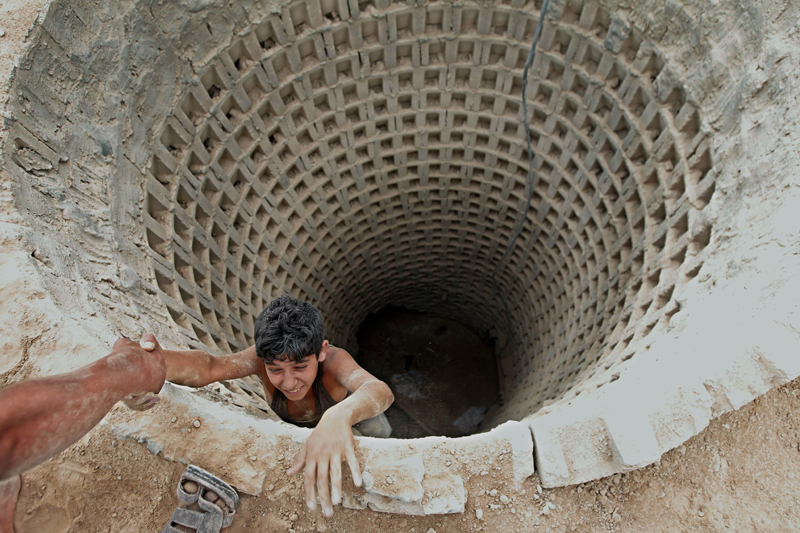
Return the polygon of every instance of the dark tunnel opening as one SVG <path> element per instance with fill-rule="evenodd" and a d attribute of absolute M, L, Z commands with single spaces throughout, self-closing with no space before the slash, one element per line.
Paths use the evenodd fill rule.
<path fill-rule="evenodd" d="M 387 306 L 374 313 L 370 313 L 360 325 L 357 335 L 358 351 L 357 359 L 365 369 L 389 385 L 395 396 L 395 402 L 386 413 L 396 438 L 417 438 L 429 436 L 458 437 L 474 433 L 499 398 L 498 366 L 495 354 L 495 340 L 486 332 L 481 332 L 452 319 L 396 306 Z"/>

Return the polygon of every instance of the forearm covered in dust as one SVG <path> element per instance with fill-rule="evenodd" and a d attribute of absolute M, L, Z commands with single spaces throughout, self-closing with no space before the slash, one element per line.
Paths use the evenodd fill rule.
<path fill-rule="evenodd" d="M 341 416 L 345 416 L 351 426 L 367 419 L 377 416 L 382 413 L 391 405 L 394 400 L 394 396 L 388 386 L 380 380 L 373 380 L 362 384 L 353 394 L 341 402 L 337 404 L 334 408 Z"/>

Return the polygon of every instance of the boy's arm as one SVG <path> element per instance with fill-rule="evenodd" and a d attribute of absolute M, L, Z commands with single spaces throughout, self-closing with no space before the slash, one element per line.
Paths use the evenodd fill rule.
<path fill-rule="evenodd" d="M 217 381 L 241 378 L 255 374 L 266 380 L 264 365 L 256 355 L 255 347 L 251 346 L 243 351 L 223 356 L 213 356 L 202 350 L 163 350 L 166 364 L 166 380 L 176 384 L 199 388 Z M 146 410 L 154 406 L 160 399 L 154 394 L 149 393 L 142 395 L 135 395 L 122 399 L 129 408 L 136 410 Z"/>
<path fill-rule="evenodd" d="M 350 354 L 343 350 L 339 350 L 330 365 L 338 382 L 345 386 L 351 395 L 329 409 L 325 414 L 332 413 L 328 418 L 342 418 L 349 427 L 362 421 L 380 415 L 394 402 L 394 396 L 387 384 L 379 380 L 357 364 Z"/>
<path fill-rule="evenodd" d="M 0 480 L 12 477 L 46 460 L 70 446 L 98 423 L 115 403 L 127 395 L 159 391 L 164 382 L 165 366 L 159 346 L 152 335 L 144 335 L 143 344 L 151 343 L 150 354 L 134 342 L 126 339 L 118 339 L 109 355 L 89 365 L 65 374 L 29 380 L 0 389 Z"/>
<path fill-rule="evenodd" d="M 342 502 L 341 483 L 341 462 L 346 459 L 356 486 L 361 486 L 361 475 L 354 448 L 352 425 L 383 413 L 394 401 L 393 394 L 387 385 L 373 376 L 357 364 L 350 354 L 343 350 L 336 350 L 327 364 L 326 373 L 331 371 L 338 381 L 353 394 L 326 411 L 301 450 L 295 463 L 286 475 L 295 475 L 305 464 L 304 477 L 307 505 L 311 510 L 315 510 L 318 493 L 324 515 L 330 517 L 332 513 L 332 506 Z"/>
<path fill-rule="evenodd" d="M 201 387 L 217 381 L 240 378 L 260 373 L 260 367 L 264 367 L 256 355 L 255 347 L 252 346 L 242 351 L 222 356 L 213 356 L 202 350 L 164 350 L 167 372 L 166 380 L 177 384 L 195 387 Z"/>

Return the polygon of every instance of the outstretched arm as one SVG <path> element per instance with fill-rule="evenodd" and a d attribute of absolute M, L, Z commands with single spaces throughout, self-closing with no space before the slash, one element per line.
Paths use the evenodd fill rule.
<path fill-rule="evenodd" d="M 224 356 L 213 356 L 202 350 L 163 350 L 166 366 L 166 380 L 176 384 L 194 387 L 201 387 L 217 381 L 240 378 L 252 375 L 258 375 L 263 381 L 267 380 L 263 362 L 257 357 L 254 345 L 242 351 Z M 132 409 L 142 411 L 151 408 L 159 401 L 159 397 L 153 392 L 139 395 L 133 395 L 123 399 L 124 403 Z"/>
<path fill-rule="evenodd" d="M 223 356 L 213 356 L 201 350 L 164 350 L 167 369 L 166 380 L 177 384 L 195 387 L 201 387 L 217 381 L 240 378 L 256 374 L 263 373 L 263 364 L 256 355 L 255 347 L 251 346 L 243 351 Z"/>
<path fill-rule="evenodd" d="M 395 399 L 388 386 L 360 367 L 345 350 L 336 350 L 328 364 L 327 372 L 333 372 L 339 382 L 352 394 L 325 412 L 320 421 L 304 445 L 295 463 L 286 475 L 294 475 L 304 467 L 304 479 L 307 506 L 312 510 L 316 509 L 317 494 L 321 502 L 323 514 L 328 517 L 332 516 L 332 506 L 341 503 L 342 459 L 347 461 L 355 484 L 360 487 L 362 480 L 354 449 L 352 425 L 369 418 L 377 416 L 386 410 Z"/>
<path fill-rule="evenodd" d="M 0 481 L 10 478 L 54 456 L 78 440 L 101 420 L 115 403 L 128 395 L 159 391 L 164 382 L 165 373 L 164 357 L 153 335 L 144 335 L 143 344 L 152 343 L 152 352 L 146 351 L 133 341 L 119 338 L 109 355 L 89 365 L 65 374 L 28 380 L 0 390 Z"/>

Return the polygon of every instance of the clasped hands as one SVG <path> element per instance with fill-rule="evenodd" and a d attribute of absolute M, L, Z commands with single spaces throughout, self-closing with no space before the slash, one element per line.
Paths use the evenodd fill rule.
<path fill-rule="evenodd" d="M 139 344 L 131 340 L 122 338 L 116 341 L 111 352 L 128 357 L 135 357 L 139 359 L 144 368 L 151 367 L 159 367 L 161 378 L 158 385 L 146 387 L 140 392 L 127 395 L 122 400 L 125 405 L 134 410 L 143 411 L 154 407 L 160 400 L 158 393 L 164 383 L 165 365 L 164 355 L 160 346 L 154 335 L 146 333 Z"/>

